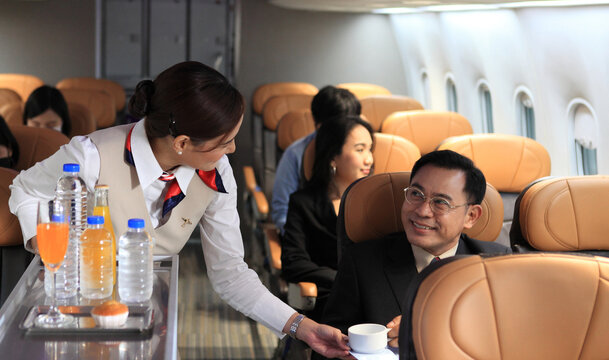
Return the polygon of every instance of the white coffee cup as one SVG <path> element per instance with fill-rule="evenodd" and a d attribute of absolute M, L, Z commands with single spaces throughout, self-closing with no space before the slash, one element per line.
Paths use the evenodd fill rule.
<path fill-rule="evenodd" d="M 387 347 L 387 334 L 390 329 L 384 326 L 379 324 L 366 323 L 352 326 L 348 328 L 349 346 L 350 344 L 351 349 L 358 353 L 376 353 Z"/>

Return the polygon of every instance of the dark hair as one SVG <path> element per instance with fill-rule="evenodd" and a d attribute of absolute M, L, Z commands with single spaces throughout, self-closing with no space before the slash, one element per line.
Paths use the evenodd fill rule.
<path fill-rule="evenodd" d="M 148 136 L 154 138 L 168 136 L 188 135 L 195 142 L 208 140 L 229 133 L 239 122 L 244 112 L 244 99 L 237 89 L 233 87 L 223 75 L 210 67 L 196 61 L 187 61 L 175 65 L 165 70 L 157 76 L 154 81 L 148 80 L 141 81 L 137 86 L 134 94 L 129 101 L 129 113 L 139 118 L 146 117 L 145 128 Z"/>
<path fill-rule="evenodd" d="M 17 142 L 15 138 L 6 123 L 4 118 L 0 114 L 0 144 L 5 146 L 13 152 L 10 156 L 11 160 L 11 167 L 14 168 L 18 162 L 19 156 L 19 147 Z"/>
<path fill-rule="evenodd" d="M 342 153 L 342 148 L 353 128 L 359 125 L 364 126 L 374 140 L 373 131 L 369 123 L 363 120 L 359 116 L 349 115 L 343 115 L 323 123 L 317 132 L 315 139 L 315 155 L 312 175 L 306 186 L 314 187 L 320 191 L 327 191 L 329 184 L 332 179 L 331 166 L 330 166 L 332 159 Z"/>
<path fill-rule="evenodd" d="M 24 125 L 27 125 L 27 120 L 36 117 L 50 109 L 54 112 L 61 118 L 62 122 L 61 132 L 67 136 L 70 136 L 71 128 L 71 123 L 67 104 L 63 96 L 59 90 L 53 87 L 47 85 L 43 85 L 34 90 L 29 96 L 24 106 L 23 119 Z"/>
<path fill-rule="evenodd" d="M 453 170 L 454 169 L 463 171 L 466 176 L 464 192 L 465 192 L 470 202 L 474 204 L 480 204 L 484 198 L 486 190 L 486 182 L 485 177 L 481 171 L 474 164 L 472 160 L 462 155 L 450 150 L 442 150 L 429 153 L 421 157 L 414 165 L 411 172 L 411 180 L 415 175 L 423 166 L 432 165 L 440 168 Z"/>
<path fill-rule="evenodd" d="M 361 113 L 361 104 L 357 99 L 350 91 L 332 86 L 324 86 L 314 97 L 311 104 L 311 110 L 316 125 L 321 125 L 325 120 L 342 115 L 354 115 L 359 116 Z"/>

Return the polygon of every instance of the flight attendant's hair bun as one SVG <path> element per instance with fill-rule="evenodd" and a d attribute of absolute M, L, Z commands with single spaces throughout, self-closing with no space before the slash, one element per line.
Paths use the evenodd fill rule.
<path fill-rule="evenodd" d="M 151 100 L 153 93 L 154 95 L 155 87 L 154 82 L 150 80 L 143 80 L 138 83 L 136 87 L 135 92 L 131 98 L 129 102 L 129 113 L 137 118 L 141 118 L 149 114 L 151 110 Z"/>

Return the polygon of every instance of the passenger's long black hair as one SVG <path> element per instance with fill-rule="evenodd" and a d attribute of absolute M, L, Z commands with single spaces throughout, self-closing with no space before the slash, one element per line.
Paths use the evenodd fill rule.
<path fill-rule="evenodd" d="M 62 125 L 61 132 L 69 138 L 71 130 L 71 121 L 69 115 L 67 103 L 59 90 L 53 87 L 44 84 L 33 91 L 28 98 L 24 106 L 23 119 L 23 124 L 26 125 L 28 120 L 37 116 L 45 112 L 50 109 L 60 117 L 62 121 Z"/>
<path fill-rule="evenodd" d="M 11 159 L 11 168 L 15 167 L 18 161 L 19 157 L 19 147 L 17 142 L 15 138 L 6 123 L 4 118 L 0 115 L 0 145 L 6 146 L 13 153 L 9 156 Z"/>

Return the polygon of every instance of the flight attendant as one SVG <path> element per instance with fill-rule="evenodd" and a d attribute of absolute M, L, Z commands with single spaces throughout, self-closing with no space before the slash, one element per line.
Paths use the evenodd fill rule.
<path fill-rule="evenodd" d="M 243 260 L 244 252 L 236 206 L 238 189 L 226 154 L 235 152 L 235 138 L 242 124 L 245 107 L 243 97 L 220 73 L 198 62 L 182 62 L 164 71 L 153 81 L 145 80 L 139 83 L 129 105 L 130 114 L 143 119 L 138 122 L 97 131 L 87 136 L 77 136 L 55 154 L 19 175 L 11 186 L 10 210 L 19 218 L 26 248 L 36 252 L 36 202 L 41 199 L 51 199 L 64 162 L 81 164 L 81 175 L 91 194 L 97 183 L 110 185 L 109 203 L 116 234 L 125 232 L 128 218 L 145 218 L 147 230 L 155 239 L 155 254 L 177 254 L 190 236 L 196 225 L 200 226 L 201 239 L 208 275 L 216 292 L 232 307 L 273 330 L 277 335 L 288 334 L 306 342 L 316 351 L 331 357 L 347 356 L 346 337 L 338 330 L 303 317 L 269 292 Z"/>

